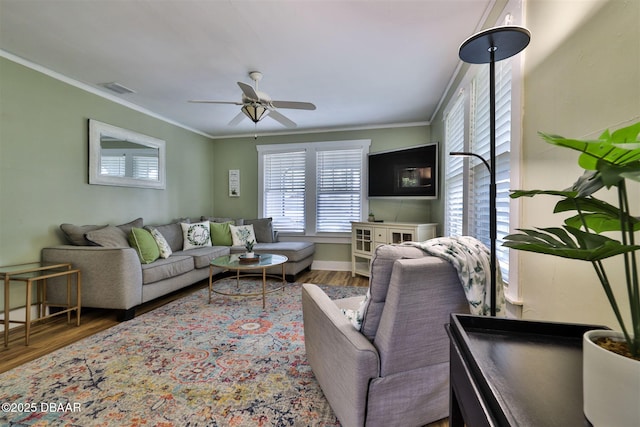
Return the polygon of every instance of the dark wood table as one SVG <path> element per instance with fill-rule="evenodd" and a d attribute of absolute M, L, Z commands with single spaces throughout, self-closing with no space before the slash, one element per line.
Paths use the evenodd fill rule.
<path fill-rule="evenodd" d="M 583 414 L 582 382 L 582 336 L 585 331 L 593 329 L 609 329 L 602 326 L 530 321 L 452 314 L 451 323 L 446 326 L 450 339 L 450 427 L 477 426 L 577 427 L 591 425 Z"/>

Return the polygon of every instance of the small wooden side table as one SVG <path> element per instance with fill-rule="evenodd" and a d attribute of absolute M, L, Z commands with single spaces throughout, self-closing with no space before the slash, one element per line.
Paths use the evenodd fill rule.
<path fill-rule="evenodd" d="M 81 306 L 81 272 L 77 269 L 73 269 L 71 263 L 58 263 L 56 264 L 36 262 L 30 263 L 0 267 L 0 278 L 4 284 L 4 311 L 2 320 L 4 324 L 4 346 L 8 347 L 9 335 L 9 324 L 14 323 L 25 324 L 25 345 L 29 345 L 29 341 L 32 324 L 48 318 L 66 313 L 69 324 L 71 320 L 71 312 L 76 311 L 76 325 L 80 326 Z M 26 295 L 24 307 L 25 311 L 25 320 L 11 320 L 10 293 L 12 282 L 26 283 Z M 59 286 L 66 283 L 67 291 L 67 303 L 63 305 L 59 304 L 50 304 L 47 300 L 46 294 L 47 286 Z M 33 302 L 32 290 L 34 282 L 36 286 L 36 295 L 37 317 L 32 320 L 31 306 Z M 71 302 L 73 278 L 75 275 L 76 299 L 75 303 Z M 60 307 L 63 309 L 47 315 L 47 307 Z M 47 281 L 49 279 L 66 277 L 66 281 L 61 280 Z"/>

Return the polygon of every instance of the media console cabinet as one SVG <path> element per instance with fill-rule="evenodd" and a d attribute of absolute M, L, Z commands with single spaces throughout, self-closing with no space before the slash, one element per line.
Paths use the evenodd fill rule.
<path fill-rule="evenodd" d="M 352 274 L 353 278 L 357 274 L 369 277 L 370 273 L 370 264 L 375 249 L 378 245 L 387 244 L 397 244 L 409 241 L 424 241 L 436 237 L 437 229 L 437 223 L 402 223 L 380 222 L 352 222 Z"/>

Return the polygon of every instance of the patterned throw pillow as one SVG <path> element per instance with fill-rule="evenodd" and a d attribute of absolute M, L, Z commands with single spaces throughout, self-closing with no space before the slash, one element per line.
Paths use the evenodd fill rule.
<path fill-rule="evenodd" d="M 361 330 L 362 323 L 364 316 L 364 314 L 368 306 L 370 299 L 370 294 L 369 289 L 363 300 L 360 304 L 358 310 L 348 309 L 342 309 L 342 312 L 357 330 Z"/>
<path fill-rule="evenodd" d="M 155 241 L 158 247 L 160 256 L 161 258 L 166 259 L 172 254 L 172 250 L 169 244 L 162 234 L 156 229 L 150 226 L 148 229 Z"/>
<path fill-rule="evenodd" d="M 211 246 L 210 231 L 209 220 L 204 222 L 194 223 L 180 223 L 183 231 L 183 240 L 184 238 L 183 250 L 187 250 L 202 247 Z"/>
<path fill-rule="evenodd" d="M 234 246 L 245 246 L 246 243 L 250 241 L 255 243 L 256 241 L 253 225 L 245 225 L 239 226 L 229 225 L 231 232 L 232 240 Z"/>

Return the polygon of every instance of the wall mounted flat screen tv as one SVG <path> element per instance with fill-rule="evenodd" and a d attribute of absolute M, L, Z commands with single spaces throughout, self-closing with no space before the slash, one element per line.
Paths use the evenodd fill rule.
<path fill-rule="evenodd" d="M 438 143 L 433 143 L 424 145 L 402 149 L 368 154 L 368 161 L 368 192 L 369 198 L 403 198 L 436 199 L 438 195 Z"/>

